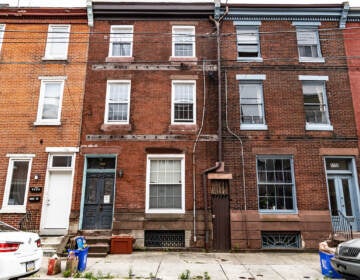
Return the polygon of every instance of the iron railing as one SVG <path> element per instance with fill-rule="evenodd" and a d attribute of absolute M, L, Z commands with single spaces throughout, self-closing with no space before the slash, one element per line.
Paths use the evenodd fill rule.
<path fill-rule="evenodd" d="M 27 211 L 20 221 L 19 222 L 19 229 L 23 231 L 38 232 L 38 231 L 35 226 L 33 221 L 32 212 L 29 210 L 27 210 Z"/>
<path fill-rule="evenodd" d="M 340 235 L 347 240 L 353 239 L 353 237 L 352 222 L 353 218 L 346 217 L 342 211 L 338 210 L 338 215 L 337 217 L 333 217 L 333 236 L 338 235 Z"/>

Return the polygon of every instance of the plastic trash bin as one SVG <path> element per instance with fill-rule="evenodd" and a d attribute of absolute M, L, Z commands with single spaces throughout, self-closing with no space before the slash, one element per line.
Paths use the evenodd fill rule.
<path fill-rule="evenodd" d="M 319 251 L 320 259 L 321 270 L 323 275 L 330 278 L 337 278 L 335 279 L 343 278 L 342 276 L 335 271 L 331 265 L 331 263 L 330 261 L 333 256 L 334 258 L 334 254 L 327 253 L 325 252 Z"/>
<path fill-rule="evenodd" d="M 74 252 L 76 257 L 78 257 L 78 270 L 79 272 L 83 272 L 86 268 L 88 253 L 89 247 L 86 247 L 86 248 L 79 250 L 68 250 L 69 254 L 70 252 Z"/>
<path fill-rule="evenodd" d="M 77 249 L 82 249 L 86 247 L 87 247 L 86 240 L 84 237 L 85 236 L 77 236 L 76 238 L 75 236 L 75 241 Z"/>

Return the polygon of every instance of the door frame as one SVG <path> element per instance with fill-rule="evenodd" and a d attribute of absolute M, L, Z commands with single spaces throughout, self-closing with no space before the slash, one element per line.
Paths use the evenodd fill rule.
<path fill-rule="evenodd" d="M 80 230 L 82 230 L 83 221 L 84 209 L 85 200 L 86 184 L 87 173 L 114 173 L 113 202 L 112 215 L 112 219 L 113 221 L 115 207 L 116 195 L 116 188 L 117 172 L 116 174 L 117 166 L 117 154 L 86 154 L 84 157 L 84 165 L 82 183 L 81 195 L 80 208 L 80 212 L 78 228 Z M 114 158 L 115 160 L 115 168 L 113 169 L 93 169 L 89 170 L 87 166 L 88 165 L 87 163 L 89 158 Z M 113 223 L 111 223 L 111 228 L 112 230 Z"/>
<path fill-rule="evenodd" d="M 68 225 L 67 229 L 63 230 L 48 230 L 44 228 L 45 224 L 46 206 L 45 204 L 47 200 L 49 195 L 49 191 L 50 177 L 52 172 L 63 172 L 65 171 L 71 173 L 71 182 L 72 182 L 70 190 L 71 195 L 70 199 L 69 210 L 70 215 L 72 205 L 72 201 L 74 186 L 74 181 L 76 161 L 76 153 L 80 150 L 75 147 L 47 147 L 46 151 L 48 154 L 47 166 L 46 171 L 44 187 L 43 191 L 41 212 L 40 227 L 40 234 L 58 235 L 62 235 L 67 234 L 69 229 L 70 223 Z M 53 156 L 72 156 L 71 167 L 53 167 L 52 162 Z"/>
<path fill-rule="evenodd" d="M 353 188 L 351 194 L 353 197 L 350 198 L 356 203 L 354 203 L 355 209 L 353 209 L 354 219 L 355 219 L 354 223 L 358 230 L 360 230 L 360 205 L 359 207 L 360 200 L 360 196 L 358 180 L 356 165 L 355 158 L 352 156 L 326 156 L 322 159 L 324 159 L 324 165 L 326 177 L 327 196 L 328 200 L 328 206 L 330 217 L 331 222 L 332 220 L 331 208 L 330 201 L 330 197 L 328 181 L 331 178 L 345 176 L 349 177 L 351 183 L 350 187 Z M 330 159 L 341 159 L 350 160 L 351 168 L 348 170 L 328 170 L 326 167 L 326 161 Z"/>

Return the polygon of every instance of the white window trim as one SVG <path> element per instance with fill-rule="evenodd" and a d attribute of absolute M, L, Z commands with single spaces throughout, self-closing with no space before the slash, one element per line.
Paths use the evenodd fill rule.
<path fill-rule="evenodd" d="M 258 81 L 261 82 L 262 88 L 262 101 L 263 105 L 262 108 L 264 120 L 264 124 L 242 124 L 240 119 L 240 129 L 243 130 L 268 130 L 268 127 L 266 123 L 265 112 L 265 106 L 263 90 L 263 85 L 262 81 L 266 79 L 266 75 L 262 74 L 255 75 L 249 74 L 237 74 L 236 76 L 236 80 L 243 81 L 250 81 L 254 82 Z M 240 93 L 240 89 L 239 92 L 239 98 L 241 99 Z M 239 105 L 241 106 L 241 102 Z"/>
<path fill-rule="evenodd" d="M 314 123 L 310 123 L 306 122 L 305 127 L 306 130 L 313 131 L 333 131 L 333 127 L 331 124 L 329 112 L 328 102 L 327 100 L 326 87 L 325 82 L 329 80 L 328 76 L 321 76 L 303 75 L 299 75 L 299 80 L 302 81 L 324 81 L 323 90 L 323 97 L 327 110 L 327 117 L 329 122 L 328 124 L 324 124 L 318 123 L 320 124 Z"/>
<path fill-rule="evenodd" d="M 132 57 L 133 55 L 133 37 L 134 29 L 133 25 L 111 25 L 110 30 L 109 48 L 109 52 L 108 57 Z M 113 48 L 112 35 L 114 33 L 116 33 L 116 29 L 131 29 L 132 35 L 130 43 L 130 55 L 128 56 L 113 56 L 112 53 Z"/>
<path fill-rule="evenodd" d="M 105 105 L 104 122 L 106 124 L 129 124 L 130 111 L 131 93 L 131 80 L 107 80 L 106 97 Z M 110 92 L 110 86 L 111 84 L 115 84 L 117 83 L 128 84 L 128 101 L 127 116 L 127 120 L 125 121 L 109 121 L 108 118 L 109 108 L 108 110 L 109 104 L 108 99 Z"/>
<path fill-rule="evenodd" d="M 182 57 L 191 58 L 195 58 L 196 56 L 196 39 L 195 34 L 196 36 L 195 26 L 187 26 L 179 25 L 175 25 L 173 26 L 172 27 L 172 57 L 176 57 L 177 58 Z M 176 44 L 175 35 L 174 37 L 176 28 L 177 29 L 187 29 L 189 30 L 189 34 L 194 35 L 194 40 L 192 43 L 192 51 L 193 55 L 191 56 L 176 56 L 175 53 L 175 42 Z"/>
<path fill-rule="evenodd" d="M 302 30 L 311 29 L 316 30 L 317 42 L 317 49 L 319 56 L 317 57 L 301 57 L 300 54 L 298 42 L 298 38 L 297 41 L 297 45 L 299 60 L 299 62 L 321 63 L 325 63 L 325 60 L 323 56 L 322 56 L 320 39 L 319 34 L 318 28 L 321 24 L 322 23 L 314 22 L 309 22 L 305 23 L 301 22 L 293 22 L 293 25 L 296 26 L 296 38 L 298 35 L 298 30 Z"/>
<path fill-rule="evenodd" d="M 0 51 L 1 53 L 3 38 L 4 38 L 5 28 L 6 25 L 4 24 L 0 24 Z"/>
<path fill-rule="evenodd" d="M 172 90 L 171 109 L 171 124 L 174 125 L 192 125 L 196 124 L 196 116 L 197 118 L 196 111 L 196 81 L 194 80 L 172 80 Z M 189 83 L 193 84 L 193 121 L 191 122 L 175 122 L 174 119 L 174 110 L 175 92 L 175 88 L 174 84 L 179 84 L 181 83 Z"/>
<path fill-rule="evenodd" d="M 28 196 L 28 192 L 30 181 L 30 177 L 32 166 L 32 159 L 36 156 L 33 154 L 8 154 L 5 156 L 9 157 L 9 160 L 7 173 L 4 193 L 3 198 L 2 208 L 0 209 L 0 213 L 26 213 L 26 208 Z M 28 169 L 27 180 L 25 190 L 24 201 L 24 205 L 8 205 L 8 200 L 10 192 L 12 176 L 12 173 L 13 165 L 15 161 L 28 161 L 29 163 Z"/>
<path fill-rule="evenodd" d="M 51 153 L 74 153 L 79 152 L 79 147 L 46 147 L 45 150 L 46 152 Z"/>
<path fill-rule="evenodd" d="M 56 24 L 50 24 L 48 28 L 48 33 L 45 51 L 45 55 L 43 58 L 43 60 L 66 60 L 68 56 L 68 50 L 70 38 L 70 25 Z M 62 56 L 57 56 L 59 57 L 53 56 L 50 53 L 50 52 L 51 36 L 53 31 L 51 31 L 53 27 L 62 27 L 67 28 L 67 31 L 63 33 L 65 38 L 66 33 L 68 37 L 63 39 L 66 40 L 66 46 L 65 48 Z"/>
<path fill-rule="evenodd" d="M 37 118 L 34 124 L 35 125 L 39 126 L 44 125 L 61 125 L 61 121 L 62 105 L 63 96 L 64 88 L 66 77 L 62 76 L 50 77 L 42 77 L 44 76 L 38 78 L 41 80 L 40 92 L 38 106 Z M 61 83 L 60 92 L 59 106 L 57 119 L 49 120 L 43 120 L 42 117 L 42 109 L 43 109 L 45 83 L 47 83 L 48 82 L 57 82 Z"/>
<path fill-rule="evenodd" d="M 183 154 L 149 154 L 147 156 L 146 179 L 146 198 L 145 213 L 170 214 L 169 213 L 177 214 L 181 214 L 185 213 L 185 155 Z M 150 184 L 150 162 L 153 158 L 154 160 L 163 159 L 167 160 L 176 159 L 180 159 L 181 161 L 181 178 L 182 184 L 181 197 L 182 195 L 181 202 L 182 208 L 180 209 L 149 209 Z"/>
<path fill-rule="evenodd" d="M 237 61 L 244 62 L 263 62 L 263 59 L 261 53 L 261 48 L 260 37 L 259 26 L 261 25 L 261 21 L 248 21 L 250 22 L 242 21 L 235 21 L 234 23 L 236 30 L 237 28 L 237 26 L 242 27 L 257 28 L 258 48 L 258 57 L 238 57 L 237 55 Z M 236 39 L 236 50 L 238 47 L 238 43 Z M 238 50 L 237 50 L 237 52 L 238 54 Z"/>

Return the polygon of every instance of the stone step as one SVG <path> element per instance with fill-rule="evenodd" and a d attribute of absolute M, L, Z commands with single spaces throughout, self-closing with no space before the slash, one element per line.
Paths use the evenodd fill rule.
<path fill-rule="evenodd" d="M 111 236 L 103 235 L 100 235 L 96 236 L 84 236 L 88 245 L 99 243 L 110 243 L 111 239 Z"/>
<path fill-rule="evenodd" d="M 94 244 L 90 246 L 89 247 L 89 253 L 108 253 L 110 248 L 110 247 L 108 243 L 97 243 L 95 244 Z"/>
<path fill-rule="evenodd" d="M 102 258 L 107 256 L 107 253 L 90 253 L 89 251 L 88 256 L 89 257 L 93 257 Z"/>

